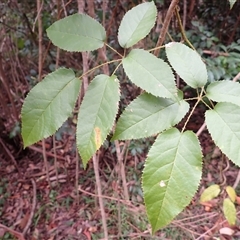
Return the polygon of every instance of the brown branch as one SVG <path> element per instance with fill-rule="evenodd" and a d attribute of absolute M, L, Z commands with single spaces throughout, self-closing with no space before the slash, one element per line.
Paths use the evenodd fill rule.
<path fill-rule="evenodd" d="M 165 39 L 166 34 L 168 30 L 168 29 L 172 16 L 179 1 L 180 0 L 172 0 L 167 12 L 166 17 L 164 21 L 162 29 L 157 42 L 156 47 L 161 47 Z M 156 56 L 160 55 L 159 54 L 160 48 L 156 48 L 158 49 L 155 49 L 154 54 Z"/>
<path fill-rule="evenodd" d="M 223 56 L 228 57 L 229 55 L 229 53 L 222 52 L 218 52 L 207 50 L 203 50 L 203 53 L 210 55 L 217 56 Z"/>

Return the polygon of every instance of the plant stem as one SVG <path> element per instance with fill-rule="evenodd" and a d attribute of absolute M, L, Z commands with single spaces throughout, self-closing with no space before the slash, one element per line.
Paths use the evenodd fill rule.
<path fill-rule="evenodd" d="M 165 39 L 166 34 L 168 30 L 169 25 L 174 11 L 179 1 L 180 0 L 172 0 L 167 12 L 165 20 L 162 28 L 161 33 L 159 36 L 156 46 L 157 47 L 163 46 L 162 45 Z M 160 48 L 158 48 L 154 51 L 154 55 L 157 56 L 159 55 L 159 52 Z"/>
<path fill-rule="evenodd" d="M 180 30 L 181 33 L 183 38 L 192 49 L 196 51 L 196 50 L 189 40 L 188 39 L 185 33 L 184 27 L 183 27 L 179 13 L 179 11 L 176 7 L 175 12 L 176 16 L 179 24 Z"/>
<path fill-rule="evenodd" d="M 98 199 L 99 201 L 100 209 L 102 218 L 102 222 L 104 233 L 104 238 L 107 240 L 108 238 L 108 233 L 107 229 L 106 218 L 105 213 L 103 200 L 102 195 L 101 185 L 99 173 L 98 158 L 98 157 L 95 153 L 93 156 L 93 163 L 95 176 L 97 188 Z"/>
<path fill-rule="evenodd" d="M 109 45 L 106 43 L 104 44 L 108 47 L 118 55 L 122 58 L 124 58 L 124 56 L 117 51 Z"/>
<path fill-rule="evenodd" d="M 195 110 L 195 109 L 200 101 L 202 101 L 202 96 L 204 89 L 204 87 L 202 87 L 200 95 L 198 97 L 197 101 L 193 107 L 193 108 L 190 113 L 187 119 L 184 124 L 183 128 L 181 132 L 183 132 L 185 130 L 186 126 L 190 119 L 192 115 Z"/>
<path fill-rule="evenodd" d="M 97 66 L 90 69 L 82 74 L 79 78 L 80 79 L 84 76 L 93 71 L 107 64 L 113 63 L 116 62 L 123 60 L 121 59 L 114 59 L 116 60 L 112 60 L 101 64 Z"/>

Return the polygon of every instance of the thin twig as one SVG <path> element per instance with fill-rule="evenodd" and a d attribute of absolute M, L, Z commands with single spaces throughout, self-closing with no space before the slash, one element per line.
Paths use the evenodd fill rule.
<path fill-rule="evenodd" d="M 13 164 L 17 170 L 20 175 L 20 171 L 18 167 L 17 163 L 15 159 L 11 153 L 5 145 L 1 138 L 0 137 L 0 142 L 5 151 L 11 160 Z"/>
<path fill-rule="evenodd" d="M 45 143 L 45 139 L 43 139 L 42 142 L 43 155 L 45 168 L 47 180 L 50 188 L 51 188 L 51 184 L 49 174 L 49 168 L 46 152 Z"/>
<path fill-rule="evenodd" d="M 108 234 L 106 220 L 105 211 L 104 206 L 103 199 L 104 198 L 100 197 L 102 195 L 101 184 L 99 173 L 98 158 L 98 157 L 95 153 L 93 156 L 93 162 L 95 178 L 96 180 L 97 192 L 99 196 L 98 199 L 99 201 L 100 209 L 102 218 L 102 222 L 104 233 L 104 238 L 107 240 L 108 238 Z"/>
<path fill-rule="evenodd" d="M 161 30 L 161 34 L 160 34 L 157 42 L 156 47 L 161 47 L 165 39 L 166 33 L 167 33 L 170 22 L 175 9 L 179 1 L 180 0 L 172 0 L 167 12 L 166 17 L 164 21 L 164 22 L 163 26 Z M 156 49 L 155 48 L 154 55 L 157 56 L 159 55 L 160 48 Z"/>
<path fill-rule="evenodd" d="M 196 135 L 196 136 L 200 136 L 203 131 L 205 130 L 206 124 L 205 122 L 204 122 L 197 132 Z"/>
<path fill-rule="evenodd" d="M 28 146 L 28 148 L 35 151 L 43 154 L 43 150 L 38 148 L 34 146 Z M 54 154 L 50 152 L 46 152 L 45 154 L 50 157 L 54 157 Z M 62 160 L 66 160 L 66 158 L 59 155 L 57 155 L 57 158 Z"/>
<path fill-rule="evenodd" d="M 91 196 L 99 198 L 101 197 L 102 198 L 108 199 L 113 201 L 117 201 L 115 202 L 119 201 L 124 204 L 129 206 L 133 206 L 132 205 L 129 201 L 119 199 L 114 197 L 110 197 L 108 196 L 95 194 L 82 189 L 83 188 L 79 187 L 78 188 L 79 191 Z"/>
<path fill-rule="evenodd" d="M 33 187 L 33 196 L 32 207 L 29 218 L 28 217 L 28 221 L 23 231 L 23 235 L 25 236 L 28 230 L 29 229 L 32 222 L 36 206 L 37 203 L 36 198 L 37 195 L 36 184 L 34 180 L 35 179 L 31 179 L 31 180 Z"/>
<path fill-rule="evenodd" d="M 181 17 L 180 16 L 179 11 L 176 7 L 175 12 L 178 22 L 180 28 L 180 32 L 181 32 L 183 38 L 192 49 L 196 51 L 196 50 L 189 40 L 188 39 L 185 33 L 185 31 L 181 21 Z"/>
<path fill-rule="evenodd" d="M 121 152 L 119 142 L 118 140 L 115 140 L 116 151 L 117 153 L 117 158 L 120 170 L 122 182 L 123 184 L 123 188 L 124 196 L 125 200 L 129 200 L 129 196 L 128 192 L 126 176 L 125 170 L 123 162 L 123 156 L 125 152 L 127 145 L 126 143 L 125 143 L 123 148 Z"/>

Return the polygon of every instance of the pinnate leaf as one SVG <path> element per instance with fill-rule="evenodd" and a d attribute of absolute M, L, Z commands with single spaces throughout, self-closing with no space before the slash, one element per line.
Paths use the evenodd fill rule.
<path fill-rule="evenodd" d="M 214 101 L 221 102 L 229 102 L 237 105 L 240 106 L 240 84 L 237 82 L 229 81 L 225 80 L 227 81 L 217 81 L 212 83 L 208 86 L 206 91 L 207 93 L 207 97 Z"/>
<path fill-rule="evenodd" d="M 70 16 L 64 18 L 53 23 L 47 30 L 47 34 L 50 39 L 54 45 L 64 50 L 76 52 L 81 51 L 92 51 L 102 47 L 106 38 L 106 34 L 105 30 L 101 24 L 89 16 L 84 14 L 79 14 L 77 13 Z"/>
<path fill-rule="evenodd" d="M 119 84 L 118 79 L 114 75 L 110 77 L 106 75 L 102 74 L 95 77 L 89 85 L 82 102 L 79 113 L 78 117 L 77 130 L 77 143 L 78 149 L 85 168 L 87 163 L 87 162 L 100 147 L 106 138 L 113 126 L 114 121 L 118 110 L 118 103 L 120 98 L 119 89 Z"/>
<path fill-rule="evenodd" d="M 236 209 L 234 204 L 229 198 L 225 198 L 227 199 L 224 199 L 223 204 L 223 212 L 225 217 L 230 225 L 235 225 L 236 221 Z"/>
<path fill-rule="evenodd" d="M 167 57 L 169 61 L 173 68 L 177 73 L 187 84 L 193 88 L 196 88 L 203 87 L 207 82 L 208 75 L 207 74 L 206 66 L 197 52 L 191 49 L 185 45 L 181 43 L 173 42 L 166 44 L 166 51 Z"/>
<path fill-rule="evenodd" d="M 118 40 L 120 45 L 124 48 L 128 48 L 132 46 L 145 37 L 150 31 L 154 25 L 156 20 L 157 12 L 156 5 L 155 7 L 154 1 L 150 2 L 146 2 L 138 5 L 126 13 L 121 22 L 119 27 L 118 36 Z"/>
<path fill-rule="evenodd" d="M 200 197 L 200 202 L 206 202 L 211 200 L 218 196 L 220 192 L 220 186 L 216 184 L 210 186 L 204 190 Z"/>
<path fill-rule="evenodd" d="M 80 90 L 81 85 L 81 81 L 75 77 L 74 71 L 65 68 L 61 68 L 48 75 L 30 91 L 25 100 L 23 105 L 21 114 L 22 118 L 22 135 L 25 148 L 26 147 L 42 139 L 50 136 L 56 132 L 56 131 L 64 122 L 71 114 L 73 109 Z"/>
<path fill-rule="evenodd" d="M 191 131 L 187 131 L 182 133 L 176 128 L 172 128 L 159 135 L 149 152 L 148 155 L 143 173 L 142 182 L 145 203 L 149 220 L 151 224 L 153 233 L 170 223 L 174 217 L 178 215 L 190 202 L 198 188 L 200 182 L 202 170 L 202 156 L 200 144 L 195 134 Z"/>
<path fill-rule="evenodd" d="M 240 166 L 240 123 L 240 107 L 234 104 L 230 103 L 217 103 L 213 110 L 207 110 L 205 115 L 207 127 L 215 143 L 226 156 L 233 161 L 236 165 Z"/>
<path fill-rule="evenodd" d="M 151 94 L 156 96 L 176 99 L 177 95 L 177 89 L 175 83 L 175 79 L 171 69 L 169 65 L 162 60 L 156 57 L 152 54 L 147 51 L 140 49 L 133 49 L 127 56 L 127 57 L 123 59 L 123 67 L 127 75 L 132 82 L 146 91 Z"/>
<path fill-rule="evenodd" d="M 144 93 L 138 97 L 131 103 L 130 103 L 121 116 L 117 124 L 113 139 L 122 139 L 120 140 L 142 138 L 151 136 L 169 128 L 175 125 L 181 121 L 181 120 L 189 110 L 189 104 L 181 98 L 177 101 L 170 99 L 159 98 L 147 93 Z"/>

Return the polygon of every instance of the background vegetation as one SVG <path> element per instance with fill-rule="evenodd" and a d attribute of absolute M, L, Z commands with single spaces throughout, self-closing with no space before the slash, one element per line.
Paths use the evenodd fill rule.
<path fill-rule="evenodd" d="M 116 39 L 116 31 L 125 12 L 140 3 L 141 1 L 43 1 L 4 1 L 0 5 L 1 16 L 0 21 L 0 142 L 0 223 L 15 230 L 0 228 L 0 238 L 11 239 L 18 233 L 32 239 L 99 239 L 103 237 L 101 219 L 95 189 L 95 181 L 92 162 L 84 172 L 80 161 L 80 170 L 76 173 L 75 169 L 79 161 L 76 152 L 75 140 L 76 112 L 58 131 L 54 137 L 23 150 L 20 134 L 20 111 L 23 101 L 30 89 L 48 73 L 59 67 L 69 67 L 86 71 L 104 61 L 109 52 L 79 53 L 72 54 L 61 51 L 52 45 L 46 34 L 46 29 L 56 20 L 80 11 L 84 12 L 97 19 L 106 27 L 109 40 L 121 52 Z M 236 184 L 238 171 L 224 156 L 220 155 L 218 149 L 212 149 L 212 142 L 204 133 L 200 136 L 204 153 L 212 152 L 205 156 L 203 180 L 195 199 L 185 212 L 168 227 L 157 233 L 155 237 L 151 237 L 143 203 L 142 191 L 140 186 L 142 169 L 148 148 L 155 138 L 135 141 L 121 142 L 118 146 L 114 143 L 106 144 L 101 150 L 99 160 L 100 180 L 103 190 L 108 232 L 111 239 L 201 239 L 220 236 L 219 229 L 225 225 L 223 216 L 218 214 L 220 207 L 221 196 L 209 206 L 200 206 L 199 195 L 209 184 L 216 183 L 223 186 Z M 233 79 L 240 71 L 240 19 L 239 14 L 240 4 L 238 0 L 230 11 L 229 1 L 192 0 L 179 2 L 179 10 L 187 36 L 206 62 L 210 81 L 220 79 Z M 169 6 L 171 1 L 155 1 L 159 12 L 157 25 L 147 38 L 141 42 L 139 47 L 143 46 L 154 47 L 157 40 Z M 122 71 L 122 80 L 121 110 L 140 93 L 140 89 L 131 84 Z M 175 16 L 170 23 L 168 40 L 180 41 L 179 27 Z M 194 121 L 188 124 L 188 128 L 196 132 L 203 123 L 198 113 L 203 111 L 200 106 L 195 113 Z M 49 161 L 49 185 L 43 165 L 45 159 Z M 120 173 L 121 167 L 118 162 L 122 157 L 125 171 Z M 188 88 L 183 83 L 179 80 L 179 87 Z M 122 181 L 121 174 L 125 174 L 126 181 Z M 189 97 L 193 94 L 190 89 L 187 93 Z M 113 60 L 117 56 L 111 56 Z M 123 153 L 121 157 L 119 149 Z"/>

